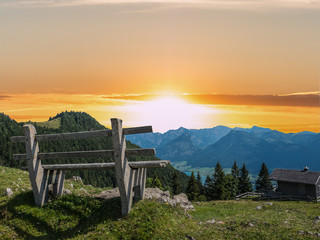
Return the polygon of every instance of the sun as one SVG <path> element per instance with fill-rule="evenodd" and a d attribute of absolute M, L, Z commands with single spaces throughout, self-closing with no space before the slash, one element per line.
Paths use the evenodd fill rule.
<path fill-rule="evenodd" d="M 204 106 L 199 104 L 193 104 L 187 101 L 181 97 L 176 95 L 169 95 L 167 96 L 161 96 L 151 99 L 148 101 L 138 101 L 128 104 L 123 110 L 130 114 L 131 122 L 135 122 L 141 124 L 150 124 L 154 127 L 154 131 L 163 132 L 167 131 L 171 129 L 176 129 L 180 127 L 191 128 L 199 127 L 199 123 L 203 122 L 202 119 L 210 110 Z"/>

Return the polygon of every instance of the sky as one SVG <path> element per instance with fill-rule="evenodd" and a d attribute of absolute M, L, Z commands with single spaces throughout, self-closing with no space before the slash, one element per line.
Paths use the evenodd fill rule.
<path fill-rule="evenodd" d="M 103 124 L 110 126 L 109 118 L 122 118 L 127 126 L 152 124 L 155 130 L 162 132 L 180 127 L 197 128 L 213 127 L 217 125 L 251 127 L 255 125 L 287 132 L 309 131 L 320 132 L 319 88 L 320 76 L 320 0 L 183 0 L 59 0 L 1 0 L 0 5 L 0 111 L 19 121 L 44 121 L 62 111 L 86 111 Z"/>

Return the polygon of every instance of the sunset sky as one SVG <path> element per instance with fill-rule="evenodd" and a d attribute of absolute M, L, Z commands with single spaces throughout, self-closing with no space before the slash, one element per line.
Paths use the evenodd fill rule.
<path fill-rule="evenodd" d="M 190 128 L 204 128 L 218 125 L 248 127 L 255 125 L 287 132 L 310 131 L 320 132 L 320 102 L 319 98 L 320 64 L 320 0 L 149 0 L 0 0 L 0 111 L 19 121 L 44 121 L 62 111 L 85 111 L 107 126 L 111 117 L 121 117 L 127 126 L 152 124 L 155 131 L 164 131 L 182 126 Z"/>

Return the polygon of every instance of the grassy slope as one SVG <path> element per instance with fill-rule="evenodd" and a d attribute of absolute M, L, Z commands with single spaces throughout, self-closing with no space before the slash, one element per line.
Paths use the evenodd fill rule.
<path fill-rule="evenodd" d="M 36 126 L 46 127 L 47 128 L 58 129 L 61 125 L 61 118 L 57 118 L 55 119 L 42 122 L 35 122 Z"/>
<path fill-rule="evenodd" d="M 30 187 L 28 176 L 25 172 L 15 169 L 0 167 L 0 191 L 4 192 L 5 186 L 14 189 L 14 196 L 10 198 L 0 195 L 0 239 L 120 239 L 186 239 L 187 234 L 197 239 L 316 239 L 314 235 L 300 234 L 296 232 L 300 230 L 316 233 L 320 232 L 320 224 L 313 223 L 314 217 L 320 215 L 319 204 L 300 202 L 276 202 L 271 206 L 265 205 L 265 202 L 245 201 L 220 201 L 200 203 L 194 203 L 196 211 L 189 213 L 193 216 L 190 220 L 181 209 L 165 205 L 161 205 L 155 201 L 141 201 L 134 204 L 133 211 L 126 217 L 120 219 L 120 198 L 105 200 L 93 199 L 83 194 L 80 189 L 84 188 L 90 193 L 95 193 L 102 190 L 82 185 L 81 183 L 68 180 L 65 187 L 71 189 L 70 183 L 74 185 L 75 194 L 61 197 L 52 201 L 40 209 L 34 205 L 32 193 L 28 188 Z M 208 224 L 204 221 L 214 218 L 221 223 Z M 263 205 L 262 210 L 256 210 L 257 205 Z M 250 228 L 249 222 L 253 224 Z"/>

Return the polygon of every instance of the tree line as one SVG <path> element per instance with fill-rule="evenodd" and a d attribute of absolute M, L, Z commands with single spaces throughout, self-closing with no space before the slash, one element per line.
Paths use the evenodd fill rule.
<path fill-rule="evenodd" d="M 200 173 L 198 172 L 196 177 L 193 171 L 192 172 L 188 184 L 186 191 L 189 200 L 205 201 L 216 200 L 226 200 L 235 199 L 236 196 L 243 193 L 253 191 L 253 188 L 249 172 L 244 163 L 240 169 L 235 161 L 231 169 L 231 173 L 225 173 L 219 162 L 217 162 L 214 172 L 212 176 L 207 175 L 204 184 L 202 183 Z M 262 162 L 262 165 L 258 177 L 255 182 L 255 187 L 256 191 L 269 191 L 273 189 L 271 182 L 269 179 L 269 173 L 266 164 Z M 173 192 L 176 191 L 179 184 L 174 178 L 173 181 Z"/>

